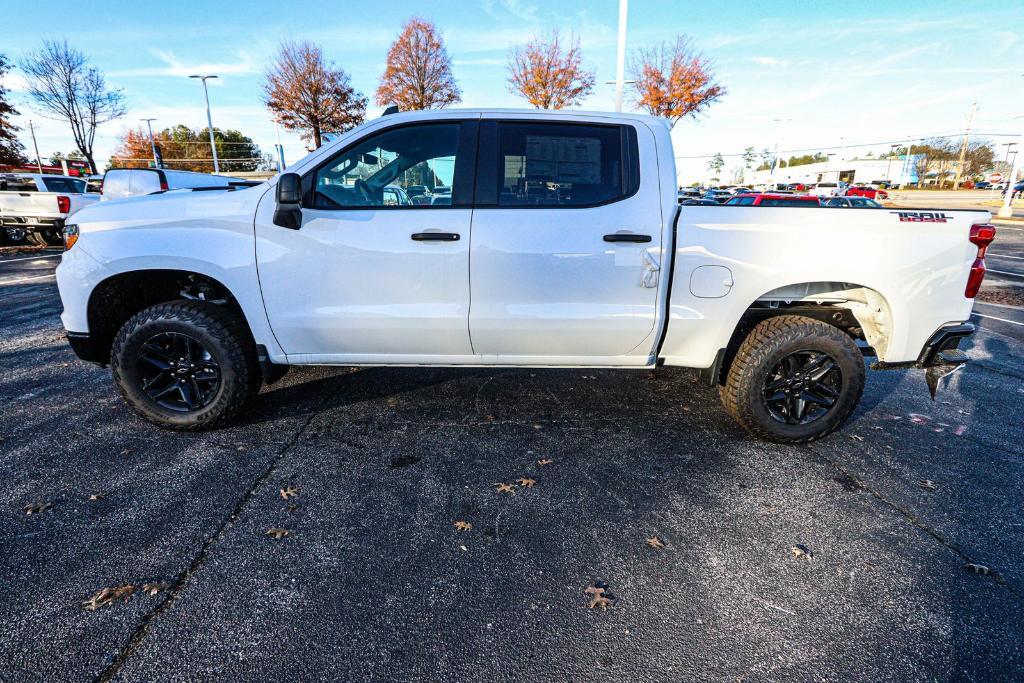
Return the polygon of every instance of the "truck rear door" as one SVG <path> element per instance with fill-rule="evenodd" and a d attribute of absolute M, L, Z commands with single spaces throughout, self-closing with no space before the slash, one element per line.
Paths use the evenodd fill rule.
<path fill-rule="evenodd" d="M 497 113 L 493 119 L 482 119 L 470 255 L 470 335 L 474 353 L 498 362 L 555 364 L 607 358 L 607 364 L 642 363 L 648 355 L 657 311 L 662 222 L 653 133 L 642 125 L 624 124 L 606 125 L 589 121 L 540 121 L 535 118 L 504 119 Z M 641 158 L 651 159 L 652 178 L 640 178 Z"/>

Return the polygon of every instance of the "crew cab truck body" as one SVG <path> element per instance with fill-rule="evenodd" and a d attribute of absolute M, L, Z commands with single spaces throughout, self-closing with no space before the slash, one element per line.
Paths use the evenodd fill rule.
<path fill-rule="evenodd" d="M 875 355 L 877 367 L 938 366 L 947 370 L 966 359 L 955 347 L 973 329 L 967 323 L 983 269 L 984 249 L 994 234 L 987 211 L 837 211 L 791 207 L 679 206 L 670 129 L 661 120 L 633 115 L 539 111 L 448 110 L 387 115 L 358 127 L 260 186 L 223 193 L 168 194 L 101 204 L 84 211 L 66 231 L 68 246 L 57 272 L 69 342 L 83 359 L 110 365 L 125 399 L 143 416 L 165 427 L 188 429 L 215 425 L 238 413 L 263 382 L 273 381 L 290 365 L 410 365 L 652 368 L 661 364 L 697 368 L 707 382 L 719 387 L 727 410 L 752 433 L 783 442 L 809 441 L 833 430 L 851 414 L 864 387 L 864 355 Z M 450 204 L 405 205 L 386 202 L 385 189 L 426 183 L 452 187 Z"/>
<path fill-rule="evenodd" d="M 67 218 L 86 206 L 99 201 L 100 195 L 86 192 L 86 181 L 68 176 L 21 173 L 0 173 L 0 227 L 12 241 L 19 241 L 23 238 L 36 245 L 60 245 L 64 225 Z"/>

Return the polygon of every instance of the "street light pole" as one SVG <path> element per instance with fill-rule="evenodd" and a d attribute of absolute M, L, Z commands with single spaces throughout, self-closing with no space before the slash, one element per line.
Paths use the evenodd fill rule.
<path fill-rule="evenodd" d="M 215 145 L 214 134 L 207 87 L 206 80 L 212 78 L 218 78 L 218 75 L 191 75 L 190 78 L 197 78 L 201 80 L 203 85 L 208 123 L 208 128 L 212 154 L 213 159 L 214 173 L 220 173 L 219 164 Z"/>
<path fill-rule="evenodd" d="M 623 93 L 625 81 L 625 64 L 626 32 L 628 9 L 628 0 L 619 0 L 618 35 L 616 66 L 615 95 L 615 112 L 622 112 L 623 97 Z"/>
<path fill-rule="evenodd" d="M 40 156 L 38 150 L 38 146 L 35 134 L 33 122 L 29 120 L 30 133 L 32 138 L 35 151 L 38 172 L 41 174 L 43 173 Z"/>
<path fill-rule="evenodd" d="M 153 156 L 154 167 L 159 168 L 160 166 L 157 156 L 156 147 L 151 124 L 152 121 L 157 120 L 154 118 L 139 119 L 146 122 L 149 134 L 149 138 L 151 143 L 151 148 Z"/>
<path fill-rule="evenodd" d="M 1001 218 L 1011 218 L 1013 214 L 1013 210 L 1012 203 L 1014 191 L 1014 184 L 1021 165 L 1021 157 L 1020 150 L 1024 149 L 1024 125 L 1022 125 L 1021 131 L 1021 135 L 1018 146 L 1018 152 L 1015 156 L 1004 197 L 1004 201 L 1003 205 L 999 210 L 997 215 Z"/>

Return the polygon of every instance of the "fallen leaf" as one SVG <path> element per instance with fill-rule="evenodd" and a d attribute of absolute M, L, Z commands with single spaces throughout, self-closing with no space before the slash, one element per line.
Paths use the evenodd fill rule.
<path fill-rule="evenodd" d="M 456 530 L 460 531 L 470 531 L 472 528 L 472 524 L 468 522 L 461 520 L 456 520 L 453 525 Z"/>
<path fill-rule="evenodd" d="M 301 506 L 297 504 L 293 504 L 291 503 L 287 505 L 287 512 L 291 513 L 295 512 L 300 509 Z"/>
<path fill-rule="evenodd" d="M 265 535 L 270 536 L 276 539 L 280 539 L 289 535 L 290 532 L 286 529 L 274 527 L 270 527 L 265 533 Z"/>
<path fill-rule="evenodd" d="M 962 436 L 968 429 L 966 425 L 959 425 L 953 430 L 953 434 L 957 436 Z"/>
<path fill-rule="evenodd" d="M 527 488 L 531 488 L 537 483 L 536 480 L 529 478 L 521 478 L 516 481 L 521 486 Z"/>
<path fill-rule="evenodd" d="M 992 573 L 992 570 L 987 566 L 969 562 L 964 564 L 965 570 L 972 572 L 976 574 L 984 575 L 988 575 Z"/>
<path fill-rule="evenodd" d="M 540 466 L 545 466 L 549 465 L 553 463 L 553 460 L 546 458 L 542 459 L 537 460 L 537 464 Z"/>
<path fill-rule="evenodd" d="M 168 583 L 161 581 L 149 582 L 142 585 L 141 590 L 145 593 L 151 596 L 155 596 L 160 592 L 169 588 L 170 587 Z"/>
<path fill-rule="evenodd" d="M 507 494 L 511 495 L 514 494 L 515 485 L 497 482 L 491 485 L 494 486 L 497 493 Z"/>
<path fill-rule="evenodd" d="M 607 590 L 607 586 L 601 582 L 596 582 L 584 590 L 585 594 L 591 595 L 587 608 L 594 609 L 599 607 L 604 611 L 610 607 L 614 598 Z"/>
<path fill-rule="evenodd" d="M 89 495 L 88 500 L 91 501 L 98 501 L 106 497 L 106 492 L 98 492 Z"/>
<path fill-rule="evenodd" d="M 646 543 L 649 547 L 660 550 L 666 547 L 665 543 L 656 536 L 651 537 L 646 539 Z"/>
<path fill-rule="evenodd" d="M 851 439 L 857 441 L 864 441 L 864 437 L 854 434 L 849 436 Z"/>
<path fill-rule="evenodd" d="M 280 489 L 280 495 L 283 499 L 287 500 L 293 497 L 298 495 L 300 490 L 297 488 L 292 486 L 288 486 Z"/>
<path fill-rule="evenodd" d="M 126 602 L 133 594 L 136 588 L 132 585 L 129 584 L 118 587 L 110 588 L 104 588 L 82 604 L 86 610 L 93 611 L 119 600 Z"/>
<path fill-rule="evenodd" d="M 793 556 L 797 558 L 805 558 L 809 560 L 813 558 L 813 552 L 806 546 L 802 544 L 793 545 L 790 550 Z"/>
<path fill-rule="evenodd" d="M 926 479 L 918 480 L 918 485 L 923 489 L 929 491 L 935 491 L 940 487 L 934 481 Z"/>
<path fill-rule="evenodd" d="M 135 452 L 135 448 L 124 448 L 120 453 L 121 456 L 126 456 L 130 455 Z"/>
<path fill-rule="evenodd" d="M 48 502 L 43 503 L 25 505 L 24 510 L 27 515 L 39 514 L 52 508 L 52 503 Z"/>

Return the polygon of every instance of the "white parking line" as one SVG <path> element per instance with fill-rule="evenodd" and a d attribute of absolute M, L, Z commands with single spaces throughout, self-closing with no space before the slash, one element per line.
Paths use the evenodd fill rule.
<path fill-rule="evenodd" d="M 985 255 L 998 258 L 1004 258 L 1020 260 L 1024 260 L 1024 257 L 1007 255 L 994 253 L 988 253 Z"/>
<path fill-rule="evenodd" d="M 991 319 L 1019 326 L 1024 326 L 1024 323 L 1010 320 L 993 316 L 986 315 L 975 312 L 971 314 L 982 318 Z"/>
<path fill-rule="evenodd" d="M 55 274 L 50 274 L 48 275 L 36 276 L 24 278 L 7 280 L 0 280 L 0 286 L 19 283 L 24 282 L 41 279 L 57 277 Z"/>
<path fill-rule="evenodd" d="M 13 259 L 0 259 L 0 266 L 1 264 L 27 260 L 34 260 L 50 258 L 57 258 L 62 256 L 64 254 L 52 254 L 50 255 L 36 256 L 15 258 Z"/>
<path fill-rule="evenodd" d="M 1013 272 L 996 270 L 992 269 L 987 269 L 987 272 L 992 273 L 1007 275 L 1018 277 L 1024 277 L 1024 273 L 1017 273 Z"/>

